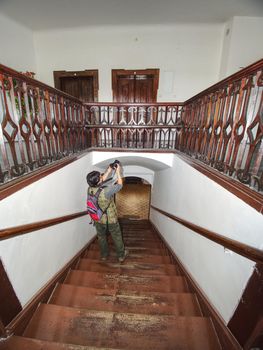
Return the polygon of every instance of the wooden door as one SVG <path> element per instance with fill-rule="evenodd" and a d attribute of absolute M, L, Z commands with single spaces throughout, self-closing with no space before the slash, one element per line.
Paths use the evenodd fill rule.
<path fill-rule="evenodd" d="M 98 101 L 98 70 L 87 70 L 83 71 L 54 71 L 54 80 L 56 88 L 65 92 L 79 99 L 83 102 L 94 102 Z"/>
<path fill-rule="evenodd" d="M 157 102 L 157 96 L 159 77 L 159 69 L 147 69 L 145 70 L 112 70 L 112 78 L 113 100 L 114 102 L 147 103 Z"/>

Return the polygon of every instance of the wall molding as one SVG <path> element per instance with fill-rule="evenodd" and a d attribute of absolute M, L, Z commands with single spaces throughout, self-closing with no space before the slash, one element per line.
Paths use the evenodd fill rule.
<path fill-rule="evenodd" d="M 182 272 L 185 276 L 188 284 L 191 291 L 197 295 L 201 308 L 203 315 L 212 319 L 213 323 L 221 345 L 223 350 L 241 350 L 242 348 L 222 318 L 215 309 L 210 302 L 208 298 L 204 293 L 201 288 L 190 274 L 186 269 L 171 247 L 154 224 L 151 222 L 152 225 L 155 231 L 166 246 L 171 257 L 174 261 L 179 267 Z"/>

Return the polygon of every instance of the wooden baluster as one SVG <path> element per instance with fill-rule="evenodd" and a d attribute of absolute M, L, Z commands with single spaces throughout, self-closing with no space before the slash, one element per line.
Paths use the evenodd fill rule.
<path fill-rule="evenodd" d="M 88 144 L 88 143 L 85 125 L 85 107 L 80 105 L 80 113 L 81 129 L 81 136 L 82 140 L 81 145 L 81 149 L 83 150 L 89 147 Z"/>
<path fill-rule="evenodd" d="M 54 139 L 55 155 L 55 159 L 61 159 L 62 157 L 61 147 L 60 142 L 60 126 L 58 112 L 57 107 L 56 96 L 55 96 L 52 94 L 50 94 L 50 110 L 52 122 L 52 132 Z"/>
<path fill-rule="evenodd" d="M 232 145 L 230 142 L 233 132 L 233 125 L 234 115 L 238 98 L 238 97 L 240 90 L 241 82 L 239 81 L 234 83 L 233 84 L 229 89 L 229 94 L 231 98 L 231 105 L 229 114 L 228 118 L 226 122 L 223 126 L 223 148 L 221 156 L 221 160 L 218 163 L 217 168 L 221 171 L 227 172 L 228 166 L 230 159 L 232 151 Z"/>
<path fill-rule="evenodd" d="M 63 97 L 60 97 L 59 101 L 60 109 L 60 128 L 62 144 L 62 151 L 64 155 L 68 155 L 69 153 L 69 147 L 67 135 L 67 124 L 65 112 L 66 108 L 65 101 Z"/>
<path fill-rule="evenodd" d="M 50 113 L 50 100 L 48 91 L 44 91 L 43 106 L 44 108 L 43 113 L 44 119 L 43 123 L 44 127 L 44 132 L 47 142 L 47 144 L 48 156 L 51 161 L 55 159 L 56 159 L 55 154 L 54 143 L 52 131 L 52 121 Z"/>
<path fill-rule="evenodd" d="M 1 81 L 3 89 L 3 95 L 4 99 L 5 111 L 2 123 L 2 129 L 3 135 L 6 139 L 9 145 L 10 150 L 12 157 L 12 162 L 13 164 L 10 169 L 10 173 L 11 177 L 19 176 L 24 174 L 27 170 L 25 165 L 26 161 L 24 153 L 23 146 L 18 126 L 19 122 L 19 119 L 16 107 L 13 84 L 12 83 L 12 78 L 8 78 L 1 76 Z M 11 115 L 7 98 L 8 92 L 10 96 L 11 105 L 13 110 L 12 110 L 14 117 L 14 121 Z M 20 164 L 19 162 L 16 147 L 16 142 L 18 143 L 18 147 L 20 152 L 21 162 Z M 9 129 L 12 128 L 11 134 L 5 129 Z"/>
<path fill-rule="evenodd" d="M 210 99 L 209 96 L 204 96 L 201 100 L 201 111 L 200 116 L 199 131 L 199 135 L 197 140 L 196 147 L 195 157 L 197 158 L 201 158 L 203 142 L 205 137 L 205 133 L 206 129 L 205 129 L 208 112 Z"/>
<path fill-rule="evenodd" d="M 221 127 L 221 131 L 217 149 L 215 157 L 215 166 L 219 171 L 223 171 L 224 169 L 223 162 L 219 160 L 221 159 L 221 154 L 223 158 L 224 156 L 226 151 L 227 143 L 225 145 L 225 140 L 226 126 L 228 119 L 230 108 L 231 99 L 233 94 L 234 86 L 232 83 L 230 86 L 225 87 L 225 88 L 224 92 L 226 96 L 225 95 L 224 107 L 222 110 L 221 120 L 217 127 Z"/>
<path fill-rule="evenodd" d="M 57 139 L 58 137 L 57 143 L 58 141 L 59 157 L 62 158 L 64 154 L 64 152 L 63 137 L 61 127 L 62 126 L 61 119 L 61 115 L 60 97 L 57 95 L 55 95 L 54 98 L 54 105 L 55 103 L 54 110 L 55 118 L 57 129 Z M 53 127 L 54 129 L 54 126 Z"/>
<path fill-rule="evenodd" d="M 203 141 L 202 139 L 200 150 L 200 159 L 201 159 L 206 162 L 207 162 L 207 151 L 211 135 L 211 131 L 212 127 L 211 122 L 212 118 L 211 117 L 213 113 L 213 108 L 215 100 L 215 96 L 214 95 L 210 95 L 209 97 L 208 95 L 208 103 L 207 110 L 205 116 L 205 120 L 204 126 L 205 124 L 204 130 Z"/>
<path fill-rule="evenodd" d="M 186 148 L 188 136 L 189 134 L 189 115 L 191 112 L 192 105 L 191 104 L 188 106 L 186 106 L 184 113 L 184 127 L 182 135 L 181 144 L 181 148 L 180 150 L 184 152 L 186 151 L 187 153 L 187 148 Z"/>
<path fill-rule="evenodd" d="M 246 161 L 244 169 L 237 169 L 237 177 L 242 183 L 251 184 L 251 174 L 249 171 L 251 166 L 252 158 L 255 154 L 256 146 L 260 146 L 263 136 L 263 95 L 261 92 L 261 98 L 260 102 L 256 116 L 253 121 L 247 129 L 247 132 L 250 143 L 249 150 Z M 255 158 L 257 168 L 259 169 L 262 158 L 262 153 L 258 152 Z M 254 129 L 255 137 L 253 131 Z"/>
<path fill-rule="evenodd" d="M 197 104 L 193 103 L 191 104 L 191 108 L 188 115 L 187 126 L 187 132 L 186 143 L 185 147 L 187 154 L 191 154 L 191 144 L 193 133 L 193 122 L 195 114 L 196 105 Z"/>
<path fill-rule="evenodd" d="M 32 130 L 32 105 L 28 95 L 28 88 L 27 84 L 23 81 L 22 88 L 22 95 L 24 103 L 24 105 L 22 105 L 22 118 L 21 118 L 19 123 L 20 127 L 20 132 L 25 141 L 27 153 L 28 161 L 27 166 L 31 169 L 29 170 L 33 171 L 36 163 L 36 152 L 33 133 Z M 24 129 L 25 127 L 26 131 Z"/>
<path fill-rule="evenodd" d="M 242 93 L 243 92 L 240 96 L 241 97 L 245 96 L 243 102 L 240 98 L 240 106 L 238 103 L 238 106 L 235 120 L 236 120 L 234 127 L 233 133 L 234 141 L 234 149 L 229 169 L 228 169 L 230 176 L 232 175 L 235 170 L 235 166 L 237 159 L 239 148 L 244 135 L 246 126 L 247 110 L 249 102 L 250 97 L 251 89 L 253 85 L 253 76 L 251 76 L 247 79 L 243 79 L 245 80 L 245 84 L 242 89 Z M 242 112 L 242 113 L 240 118 L 238 120 L 239 112 L 242 107 Z"/>
<path fill-rule="evenodd" d="M 218 91 L 217 91 L 213 93 L 211 98 L 212 102 L 209 119 L 209 121 L 207 125 L 206 136 L 205 152 L 205 156 L 204 160 L 205 160 L 207 164 L 211 164 L 212 166 L 212 161 L 211 157 L 212 147 L 214 140 L 214 131 L 213 133 L 214 128 L 215 120 L 217 120 L 218 111 L 219 95 Z"/>
<path fill-rule="evenodd" d="M 226 95 L 226 89 L 222 89 L 219 93 L 219 97 L 217 101 L 216 111 L 215 113 L 213 129 L 213 138 L 210 143 L 210 162 L 211 166 L 214 166 L 216 161 L 216 154 L 218 146 L 219 140 L 221 138 L 223 121 L 223 117 L 225 106 L 227 93 Z"/>
<path fill-rule="evenodd" d="M 44 139 L 43 134 L 43 125 L 42 121 L 40 117 L 40 112 L 41 106 L 39 93 L 39 89 L 37 88 L 32 88 L 31 93 L 32 118 L 32 130 L 37 144 L 38 156 L 37 165 L 40 167 L 46 165 L 48 160 L 46 156 L 45 148 L 46 144 L 43 139 Z"/>
<path fill-rule="evenodd" d="M 4 112 L 5 108 L 4 107 L 4 99 L 5 89 L 3 83 L 4 79 L 2 75 L 0 75 L 0 112 L 2 112 L 2 115 L 0 115 L 0 148 L 2 164 L 4 168 L 2 169 L 1 163 L 0 166 L 0 182 L 3 183 L 11 176 L 11 167 L 8 159 L 7 152 L 5 145 L 5 143 L 2 126 L 3 122 L 1 121 L 5 118 Z"/>
<path fill-rule="evenodd" d="M 199 131 L 199 126 L 201 109 L 200 102 L 198 99 L 195 106 L 195 109 L 192 121 L 192 139 L 190 145 L 190 152 L 193 157 L 195 154 L 195 148 L 198 137 Z"/>

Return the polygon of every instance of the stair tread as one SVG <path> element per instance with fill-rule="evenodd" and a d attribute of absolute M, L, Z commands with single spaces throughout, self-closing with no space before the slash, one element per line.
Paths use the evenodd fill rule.
<path fill-rule="evenodd" d="M 14 335 L 7 339 L 0 342 L 0 350 L 117 350 L 117 349 L 101 347 L 87 346 L 78 345 L 61 343 L 55 342 L 36 339 L 23 337 Z"/>
<path fill-rule="evenodd" d="M 80 259 L 76 269 L 81 270 L 86 270 L 96 272 L 107 272 L 111 273 L 112 272 L 137 275 L 135 274 L 152 275 L 180 275 L 180 271 L 176 265 L 168 264 L 133 263 L 128 261 L 124 264 L 116 262 L 101 261 L 99 260 L 95 261 L 91 259 L 84 258 Z"/>
<path fill-rule="evenodd" d="M 43 340 L 60 342 L 81 345 L 116 348 L 124 348 L 128 350 L 147 349 L 157 350 L 166 349 L 203 349 L 201 350 L 211 349 L 215 350 L 220 349 L 212 324 L 209 318 L 199 317 L 181 317 L 162 315 L 148 315 L 121 313 L 91 311 L 48 304 L 41 304 L 35 313 L 24 333 L 24 336 Z"/>
<path fill-rule="evenodd" d="M 85 287 L 68 285 L 66 284 L 59 284 L 54 291 L 48 303 L 64 306 L 67 306 L 92 310 L 103 311 L 122 312 L 146 314 L 165 314 L 189 316 L 201 316 L 201 311 L 195 295 L 190 293 L 178 293 L 171 295 L 163 293 L 155 293 L 155 295 L 149 293 L 133 295 L 131 293 L 121 294 L 115 291 L 109 293 L 105 291 L 95 294 L 90 294 L 88 289 Z"/>
<path fill-rule="evenodd" d="M 97 288 L 102 288 L 124 290 L 140 289 L 142 291 L 154 291 L 169 292 L 173 291 L 180 292 L 187 292 L 188 288 L 186 282 L 185 277 L 181 276 L 175 276 L 153 275 L 154 276 L 144 275 L 140 276 L 110 273 L 93 272 L 77 270 L 71 270 L 65 279 L 65 283 L 70 284 L 86 286 L 89 286 Z"/>
<path fill-rule="evenodd" d="M 171 263 L 171 259 L 168 255 L 164 256 L 154 255 L 143 253 L 140 254 L 131 252 L 128 257 L 126 261 L 129 262 L 139 262 L 148 263 L 146 262 L 153 263 L 161 263 L 163 264 L 167 263 Z M 100 255 L 99 251 L 95 250 L 90 250 L 88 251 L 87 251 L 84 257 L 86 257 L 90 259 L 99 259 Z M 109 258 L 111 261 L 115 261 L 116 263 L 116 257 L 111 255 Z"/>
<path fill-rule="evenodd" d="M 162 248 L 161 249 L 157 249 L 144 247 L 126 246 L 125 245 L 126 250 L 127 248 L 131 254 L 140 254 L 161 255 L 166 256 L 167 254 L 166 250 Z M 91 251 L 100 251 L 99 246 L 95 245 L 88 250 Z M 109 246 L 110 249 L 114 251 L 116 251 L 115 250 L 114 246 Z"/>

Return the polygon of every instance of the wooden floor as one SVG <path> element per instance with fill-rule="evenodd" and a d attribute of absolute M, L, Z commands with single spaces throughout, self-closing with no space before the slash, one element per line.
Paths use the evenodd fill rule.
<path fill-rule="evenodd" d="M 110 259 L 106 262 L 101 262 L 97 242 L 93 243 L 78 264 L 76 269 L 69 272 L 63 284 L 57 285 L 48 303 L 39 306 L 24 332 L 23 336 L 13 336 L 0 344 L 0 350 L 70 350 L 122 349 L 135 350 L 170 350 L 181 349 L 216 350 L 221 348 L 211 320 L 203 316 L 196 296 L 189 291 L 185 277 L 181 275 L 178 267 L 172 264 L 166 250 L 157 236 L 153 231 L 149 222 L 127 220 L 122 222 L 125 245 L 131 251 L 129 256 L 122 265 L 117 260 L 112 246 Z"/>

